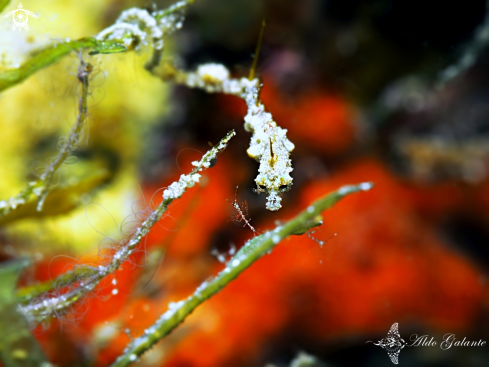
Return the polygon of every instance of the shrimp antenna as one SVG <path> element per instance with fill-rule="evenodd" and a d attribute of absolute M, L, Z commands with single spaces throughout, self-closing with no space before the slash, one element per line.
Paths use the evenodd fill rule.
<path fill-rule="evenodd" d="M 264 32 L 266 24 L 264 19 L 263 19 L 259 36 L 258 42 L 256 47 L 253 61 L 252 66 L 250 70 L 249 76 L 249 80 L 253 80 L 255 77 L 256 70 L 260 51 L 264 34 Z"/>

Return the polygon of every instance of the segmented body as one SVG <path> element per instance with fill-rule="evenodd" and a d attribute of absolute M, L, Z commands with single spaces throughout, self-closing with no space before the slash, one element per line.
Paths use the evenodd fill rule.
<path fill-rule="evenodd" d="M 244 221 L 244 223 L 243 227 L 247 226 L 251 229 L 253 233 L 257 232 L 253 226 L 250 223 L 251 220 L 246 218 L 246 217 L 248 213 L 248 208 L 247 203 L 248 202 L 244 201 L 241 206 L 245 209 L 241 209 L 240 205 L 238 204 L 237 197 L 237 191 L 238 187 L 236 187 L 235 198 L 234 202 L 230 202 L 228 199 L 228 201 L 235 209 L 237 211 L 236 220 L 239 222 Z"/>
<path fill-rule="evenodd" d="M 243 221 L 242 220 L 246 223 L 242 226 L 244 227 L 247 225 L 255 234 L 256 232 L 256 231 L 252 225 L 250 224 L 250 220 L 247 219 L 245 215 L 242 211 L 240 207 L 237 203 L 232 203 L 232 204 L 238 213 L 239 221 Z"/>

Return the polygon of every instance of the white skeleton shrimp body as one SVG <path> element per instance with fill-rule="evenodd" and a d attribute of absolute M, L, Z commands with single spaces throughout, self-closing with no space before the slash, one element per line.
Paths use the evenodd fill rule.
<path fill-rule="evenodd" d="M 242 204 L 243 209 L 240 208 L 242 207 L 238 204 L 237 195 L 238 185 L 236 188 L 234 202 L 228 201 L 235 209 L 238 213 L 235 220 L 239 222 L 244 221 L 244 223 L 243 227 L 248 226 L 252 231 L 252 232 L 256 234 L 257 232 L 254 227 L 250 224 L 251 220 L 252 219 L 247 219 L 246 217 L 248 213 L 248 208 L 247 203 L 245 200 Z"/>

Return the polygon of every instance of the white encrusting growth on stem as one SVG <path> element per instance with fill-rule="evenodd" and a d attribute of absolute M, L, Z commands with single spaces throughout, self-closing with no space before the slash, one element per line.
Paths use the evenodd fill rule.
<path fill-rule="evenodd" d="M 163 50 L 163 36 L 181 28 L 184 16 L 184 10 L 191 1 L 180 1 L 169 8 L 165 10 L 155 11 L 150 13 L 145 9 L 133 8 L 123 11 L 114 24 L 103 30 L 95 38 L 100 41 L 111 40 L 121 40 L 126 47 L 133 46 L 138 49 L 142 45 L 151 45 L 155 50 Z"/>
<path fill-rule="evenodd" d="M 183 195 L 186 189 L 192 187 L 199 182 L 200 174 L 194 173 L 196 174 L 191 174 L 187 175 L 183 174 L 180 177 L 179 181 L 172 183 L 163 193 L 163 197 L 165 200 L 170 199 L 174 199 L 178 198 Z"/>
<path fill-rule="evenodd" d="M 286 136 L 287 130 L 278 126 L 270 113 L 266 112 L 265 107 L 258 97 L 261 86 L 258 77 L 251 80 L 244 78 L 237 79 L 231 78 L 228 69 L 220 64 L 210 63 L 199 66 L 195 72 L 182 72 L 171 67 L 161 76 L 165 79 L 170 79 L 193 88 L 199 88 L 211 93 L 219 93 L 230 94 L 241 98 L 247 103 L 247 113 L 245 117 L 245 130 L 252 133 L 250 144 L 247 152 L 250 157 L 256 159 L 260 164 L 255 182 L 257 186 L 256 193 L 264 192 L 268 194 L 266 208 L 270 210 L 275 211 L 281 208 L 281 193 L 288 191 L 293 183 L 290 173 L 293 169 L 291 165 L 290 154 L 294 148 L 294 144 Z"/>

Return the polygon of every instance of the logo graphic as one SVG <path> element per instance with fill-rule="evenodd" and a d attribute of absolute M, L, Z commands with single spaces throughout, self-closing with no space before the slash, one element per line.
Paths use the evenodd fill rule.
<path fill-rule="evenodd" d="M 11 15 L 12 15 L 13 23 L 12 29 L 15 30 L 17 26 L 21 32 L 22 28 L 23 28 L 27 31 L 29 28 L 27 24 L 29 15 L 33 16 L 34 18 L 38 18 L 38 16 L 30 11 L 23 9 L 23 5 L 19 2 L 18 8 L 7 13 L 3 18 L 5 18 Z"/>
<path fill-rule="evenodd" d="M 447 350 L 453 347 L 455 348 L 476 347 L 483 347 L 487 345 L 486 341 L 481 339 L 477 340 L 469 340 L 465 337 L 462 339 L 458 339 L 454 333 L 446 333 L 443 337 L 443 341 L 435 340 L 434 336 L 424 335 L 412 334 L 410 338 L 411 344 L 407 344 L 405 340 L 401 338 L 398 329 L 398 323 L 394 323 L 391 327 L 386 337 L 377 342 L 367 341 L 381 347 L 386 350 L 391 360 L 394 364 L 398 364 L 398 360 L 400 352 L 404 347 L 434 347 L 438 346 L 443 350 Z"/>
<path fill-rule="evenodd" d="M 401 337 L 398 331 L 398 323 L 394 323 L 391 327 L 386 337 L 382 339 L 377 343 L 372 343 L 376 345 L 381 347 L 386 350 L 391 360 L 394 364 L 398 364 L 398 357 L 400 352 L 407 344 Z"/>

